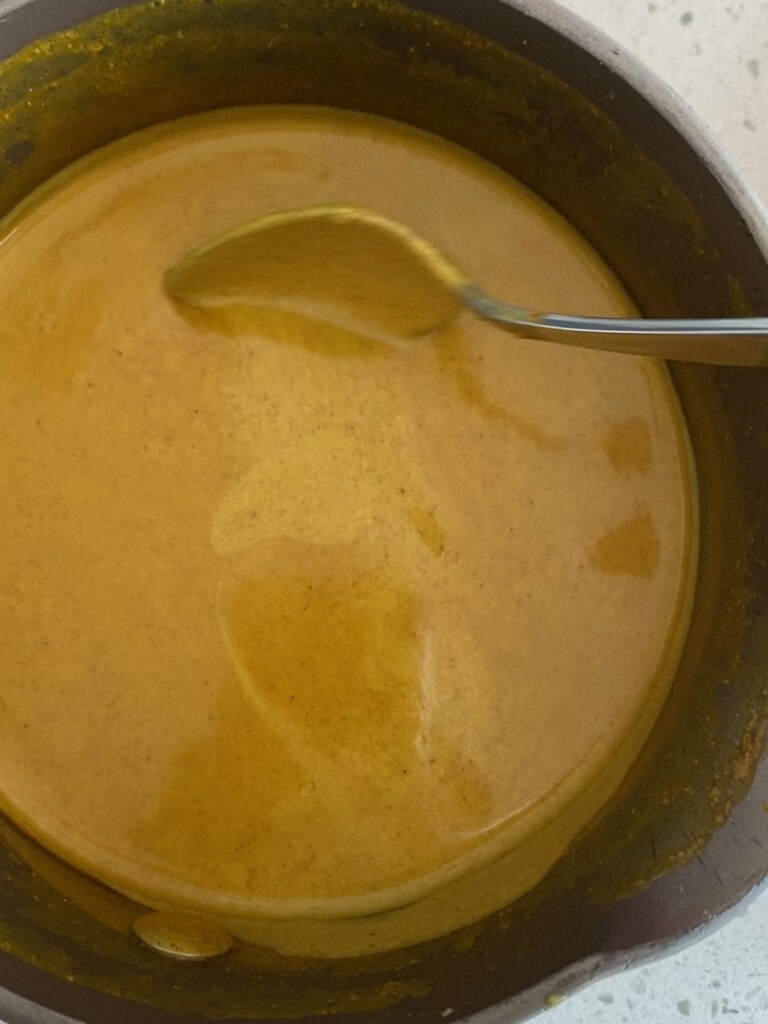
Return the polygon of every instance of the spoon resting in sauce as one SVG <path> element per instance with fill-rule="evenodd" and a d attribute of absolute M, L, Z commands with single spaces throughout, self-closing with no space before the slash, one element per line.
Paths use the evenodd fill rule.
<path fill-rule="evenodd" d="M 768 365 L 768 317 L 698 320 L 597 318 L 536 312 L 497 300 L 473 282 L 438 248 L 402 224 L 368 209 L 341 205 L 317 205 L 271 214 L 230 230 L 191 252 L 165 274 L 165 289 L 171 297 L 183 304 L 204 309 L 268 306 L 331 322 L 344 328 L 386 338 L 408 338 L 427 334 L 448 322 L 464 308 L 522 337 L 582 347 L 673 360 L 726 365 Z"/>

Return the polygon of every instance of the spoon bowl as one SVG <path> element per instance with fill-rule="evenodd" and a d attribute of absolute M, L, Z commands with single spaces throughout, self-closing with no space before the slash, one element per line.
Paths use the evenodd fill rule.
<path fill-rule="evenodd" d="M 378 337 L 408 338 L 427 334 L 451 320 L 462 309 L 462 290 L 470 283 L 439 250 L 397 222 L 368 210 L 347 206 L 314 206 L 268 215 L 227 232 L 191 253 L 165 275 L 165 290 L 178 302 L 202 309 L 267 306 L 331 322 L 336 325 Z"/>

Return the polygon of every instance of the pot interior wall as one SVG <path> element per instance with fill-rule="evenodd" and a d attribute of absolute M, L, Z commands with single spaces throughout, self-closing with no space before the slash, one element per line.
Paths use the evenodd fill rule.
<path fill-rule="evenodd" d="M 340 1014 L 343 1021 L 442 1021 L 447 1007 L 458 1017 L 515 996 L 577 959 L 667 937 L 648 909 L 662 873 L 695 855 L 748 789 L 761 753 L 768 708 L 765 616 L 768 480 L 763 410 L 768 399 L 768 376 L 763 370 L 714 370 L 682 366 L 674 374 L 690 425 L 700 476 L 703 526 L 701 579 L 689 642 L 673 695 L 651 743 L 621 792 L 587 836 L 532 894 L 482 924 L 413 951 L 335 964 L 288 961 L 263 951 L 239 950 L 223 961 L 192 968 L 160 959 L 141 948 L 127 929 L 134 908 L 93 884 L 76 904 L 60 894 L 82 883 L 39 852 L 18 855 L 20 841 L 10 829 L 1 847 L 0 984 L 81 1020 L 170 1020 L 163 1011 L 210 1017 L 292 1017 Z M 610 261 L 646 315 L 735 315 L 768 300 L 768 272 L 736 212 L 709 217 L 685 198 L 686 174 L 705 174 L 690 151 L 672 172 L 573 87 L 587 63 L 614 103 L 618 91 L 628 111 L 644 102 L 616 77 L 544 26 L 494 0 L 474 3 L 470 18 L 477 29 L 504 36 L 505 46 L 422 10 L 428 3 L 399 6 L 362 0 L 177 0 L 133 5 L 37 45 L 0 64 L 0 214 L 73 159 L 123 134 L 162 120 L 215 107 L 247 103 L 314 103 L 362 110 L 411 122 L 465 145 L 515 174 L 564 213 Z M 9 13 L 23 39 L 43 8 L 32 2 Z M 437 6 L 460 22 L 467 5 L 447 1 Z M 756 876 L 768 869 L 768 852 L 749 869 Z M 507 1008 L 513 1016 L 531 1005 L 522 998 Z M 721 898 L 720 907 L 742 894 L 734 890 Z M 712 181 L 721 208 L 728 202 Z M 120 6 L 107 0 L 88 9 Z"/>

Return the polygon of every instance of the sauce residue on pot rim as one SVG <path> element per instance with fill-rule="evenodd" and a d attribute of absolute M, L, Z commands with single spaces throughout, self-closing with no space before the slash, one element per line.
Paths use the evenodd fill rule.
<path fill-rule="evenodd" d="M 62 857 L 148 906 L 204 913 L 242 938 L 303 955 L 348 955 L 417 942 L 480 918 L 534 886 L 616 789 L 650 732 L 674 674 L 687 621 L 695 558 L 695 490 L 684 425 L 666 370 L 652 361 L 518 341 L 464 314 L 425 341 L 397 344 L 318 322 L 298 311 L 224 308 L 213 319 L 179 309 L 162 292 L 164 270 L 207 238 L 273 210 L 334 201 L 366 206 L 414 226 L 497 294 L 532 307 L 596 314 L 627 314 L 632 306 L 608 270 L 567 224 L 519 185 L 477 158 L 433 137 L 386 121 L 324 110 L 266 108 L 209 114 L 143 132 L 97 153 L 44 188 L 8 220 L 0 248 L 0 452 L 6 476 L 0 526 L 5 563 L 0 602 L 4 657 L 0 689 L 0 771 L 3 807 L 14 820 Z"/>

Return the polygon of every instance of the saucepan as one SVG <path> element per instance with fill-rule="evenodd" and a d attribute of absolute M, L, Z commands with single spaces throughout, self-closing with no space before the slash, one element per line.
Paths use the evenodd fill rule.
<path fill-rule="evenodd" d="M 719 920 L 768 875 L 768 759 L 763 755 L 768 698 L 768 370 L 677 365 L 671 368 L 691 434 L 699 478 L 702 528 L 700 573 L 690 634 L 670 699 L 650 740 L 618 794 L 536 889 L 503 911 L 457 933 L 407 950 L 340 961 L 296 960 L 245 947 L 201 966 L 164 959 L 138 944 L 129 927 L 136 908 L 53 860 L 4 823 L 0 835 L 0 1017 L 11 1024 L 75 1021 L 149 1024 L 220 1019 L 442 1024 L 460 1018 L 484 1024 L 523 1019 L 595 977 L 666 949 Z M 72 159 L 138 128 L 195 111 L 247 103 L 323 104 L 375 113 L 426 128 L 475 151 L 520 178 L 569 219 L 612 266 L 644 315 L 652 316 L 768 315 L 768 218 L 712 139 L 665 87 L 602 35 L 546 0 L 0 0 L 0 214 Z"/>

